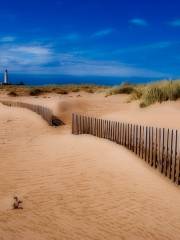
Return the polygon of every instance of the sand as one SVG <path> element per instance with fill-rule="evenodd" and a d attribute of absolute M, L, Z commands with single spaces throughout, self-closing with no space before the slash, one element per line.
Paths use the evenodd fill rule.
<path fill-rule="evenodd" d="M 10 108 L 0 104 L 0 240 L 17 240 L 47 240 L 51 239 L 84 240 L 88 239 L 107 240 L 111 239 L 115 240 L 168 239 L 180 239 L 180 188 L 163 176 L 157 171 L 151 168 L 135 155 L 124 148 L 107 140 L 85 135 L 75 136 L 71 135 L 70 118 L 72 111 L 85 112 L 95 116 L 131 122 L 138 122 L 160 126 L 177 128 L 180 117 L 180 102 L 160 104 L 155 105 L 145 109 L 139 109 L 137 102 L 127 103 L 127 96 L 114 96 L 106 98 L 101 94 L 89 94 L 81 93 L 81 98 L 74 94 L 60 97 L 54 96 L 47 98 L 20 98 L 24 101 L 46 105 L 52 108 L 60 118 L 66 121 L 68 125 L 58 128 L 52 128 L 36 114 L 26 109 Z M 14 195 L 18 195 L 23 201 L 24 210 L 12 210 L 12 200 Z"/>

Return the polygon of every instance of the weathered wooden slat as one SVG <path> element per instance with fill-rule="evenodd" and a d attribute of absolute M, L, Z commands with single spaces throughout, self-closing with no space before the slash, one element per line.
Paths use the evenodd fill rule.
<path fill-rule="evenodd" d="M 96 136 L 96 118 L 93 118 L 93 125 L 94 123 L 93 131 L 93 135 Z"/>
<path fill-rule="evenodd" d="M 126 124 L 126 136 L 127 134 L 126 139 L 126 148 L 129 148 L 129 124 Z"/>
<path fill-rule="evenodd" d="M 124 123 L 122 123 L 122 132 L 121 145 L 124 145 Z"/>
<path fill-rule="evenodd" d="M 140 124 L 139 129 L 139 139 L 138 143 L 139 147 L 138 155 L 140 158 L 141 154 L 141 149 L 142 145 L 141 140 L 142 142 L 142 135 L 141 137 L 142 133 L 142 127 Z"/>
<path fill-rule="evenodd" d="M 88 134 L 91 134 L 91 126 L 90 117 L 88 115 Z"/>
<path fill-rule="evenodd" d="M 84 134 L 84 116 L 81 116 L 81 134 Z"/>
<path fill-rule="evenodd" d="M 100 139 L 100 119 L 98 119 L 98 136 Z"/>
<path fill-rule="evenodd" d="M 119 134 L 118 141 L 120 145 L 121 143 L 121 123 L 119 123 Z"/>
<path fill-rule="evenodd" d="M 173 130 L 171 130 L 170 137 L 169 153 L 169 160 L 168 171 L 167 175 L 171 180 L 171 174 L 172 166 L 173 152 Z"/>
<path fill-rule="evenodd" d="M 180 151 L 179 138 L 180 140 L 179 135 L 179 131 L 177 134 L 177 140 L 178 144 L 177 145 L 176 160 L 176 173 L 175 171 L 176 184 L 179 185 L 180 184 L 179 180 L 180 170 Z"/>
<path fill-rule="evenodd" d="M 179 131 L 175 130 L 174 143 L 174 153 L 173 157 L 172 172 L 172 181 L 175 182 L 176 180 L 176 174 L 177 160 L 177 140 L 178 132 Z"/>
<path fill-rule="evenodd" d="M 148 130 L 148 162 L 150 165 L 151 153 L 151 127 L 149 127 Z"/>
<path fill-rule="evenodd" d="M 144 158 L 146 162 L 147 160 L 147 145 L 148 133 L 148 129 L 146 125 L 145 130 L 145 141 L 144 154 Z"/>
<path fill-rule="evenodd" d="M 157 153 L 158 147 L 158 130 L 159 129 L 155 128 L 155 140 L 154 153 L 154 168 L 157 168 L 157 159 L 158 151 Z"/>
<path fill-rule="evenodd" d="M 122 123 L 120 123 L 120 131 L 119 142 L 121 146 L 122 144 Z"/>
<path fill-rule="evenodd" d="M 174 149 L 173 151 L 174 147 L 174 131 L 172 128 L 171 133 L 171 150 L 170 165 L 171 165 L 170 170 L 170 177 L 172 180 L 172 171 L 173 161 Z"/>
<path fill-rule="evenodd" d="M 127 129 L 127 126 L 125 122 L 124 127 L 124 144 L 123 144 L 126 148 L 126 143 L 127 131 L 126 133 Z"/>
<path fill-rule="evenodd" d="M 144 137 L 145 132 L 145 128 L 143 125 L 142 130 L 142 142 L 141 153 L 141 157 L 143 160 L 144 156 L 144 149 L 145 135 Z"/>
<path fill-rule="evenodd" d="M 132 150 L 132 124 L 130 124 L 130 128 L 129 137 L 129 149 Z"/>
<path fill-rule="evenodd" d="M 76 114 L 72 113 L 72 134 L 91 134 L 98 137 L 102 137 L 108 139 L 124 146 L 129 149 L 133 151 L 140 157 L 145 159 L 145 161 L 155 168 L 158 168 L 160 172 L 167 176 L 174 182 L 179 185 L 180 181 L 179 177 L 180 171 L 180 155 L 179 136 L 179 132 L 176 130 L 163 129 L 138 125 L 134 125 L 127 123 L 123 123 L 112 121 L 99 119 L 81 115 Z M 47 108 L 43 107 L 38 106 L 28 106 L 38 113 L 45 119 L 49 118 L 49 112 Z M 19 106 L 27 108 L 27 104 L 21 105 Z"/>
<path fill-rule="evenodd" d="M 135 150 L 136 148 L 135 152 L 137 155 L 137 151 L 138 137 L 138 125 L 136 125 L 136 129 L 135 140 Z"/>
<path fill-rule="evenodd" d="M 136 140 L 135 135 L 135 128 L 136 128 L 134 124 L 133 127 L 133 152 L 135 152 L 135 144 Z"/>
<path fill-rule="evenodd" d="M 113 141 L 116 142 L 116 138 L 117 130 L 117 122 L 114 122 L 114 137 Z"/>
<path fill-rule="evenodd" d="M 106 123 L 105 121 L 106 134 L 106 138 L 110 140 L 111 140 L 111 132 L 113 129 L 111 127 L 111 121 L 107 121 Z"/>
<path fill-rule="evenodd" d="M 92 136 L 92 117 L 90 117 L 90 133 Z"/>
<path fill-rule="evenodd" d="M 101 118 L 101 138 L 103 138 L 103 120 Z"/>
<path fill-rule="evenodd" d="M 96 118 L 96 137 L 99 137 L 99 120 L 100 119 Z"/>
<path fill-rule="evenodd" d="M 165 155 L 165 156 L 164 163 L 165 161 L 164 168 L 164 173 L 166 177 L 168 173 L 169 159 L 169 129 L 167 130 L 166 139 L 166 145 L 165 152 L 166 150 Z"/>
<path fill-rule="evenodd" d="M 115 127 L 114 125 L 115 131 L 115 140 L 114 138 L 115 143 L 117 143 L 117 139 L 118 131 L 117 132 L 118 128 L 117 127 L 118 123 L 116 121 L 115 123 Z"/>
<path fill-rule="evenodd" d="M 113 124 L 111 120 L 109 123 L 109 134 L 108 139 L 112 141 L 113 137 Z"/>
<path fill-rule="evenodd" d="M 75 134 L 74 129 L 75 124 L 74 123 L 74 113 L 72 113 L 72 134 Z"/>
<path fill-rule="evenodd" d="M 118 121 L 117 124 L 117 132 L 116 139 L 116 143 L 119 144 L 119 135 L 120 135 L 119 131 L 120 127 L 120 123 Z"/>
<path fill-rule="evenodd" d="M 162 138 L 161 153 L 162 151 L 161 156 L 161 161 L 160 170 L 162 174 L 164 172 L 165 175 L 166 173 L 166 159 L 167 161 L 165 154 L 166 156 L 165 151 L 165 130 L 163 127 L 162 132 Z"/>
<path fill-rule="evenodd" d="M 102 120 L 102 124 L 101 128 L 102 130 L 101 129 L 102 133 L 102 138 L 104 138 L 104 119 Z"/>
<path fill-rule="evenodd" d="M 76 118 L 77 116 L 77 134 L 80 134 L 80 116 L 77 115 Z"/>
<path fill-rule="evenodd" d="M 93 135 L 93 130 L 94 126 L 93 122 L 93 118 L 91 116 L 91 135 Z"/>
<path fill-rule="evenodd" d="M 161 134 L 162 136 L 161 128 L 159 128 L 158 135 L 158 156 L 157 167 L 159 170 L 160 172 L 161 170 L 160 171 L 161 168 Z"/>
<path fill-rule="evenodd" d="M 114 141 L 114 121 L 112 121 L 112 136 L 111 140 Z"/>
<path fill-rule="evenodd" d="M 151 166 L 153 166 L 154 161 L 153 163 L 154 159 L 154 129 L 152 126 L 151 131 L 151 159 L 150 163 L 151 161 Z"/>
<path fill-rule="evenodd" d="M 113 122 L 109 121 L 108 126 L 109 130 L 108 139 L 111 140 L 112 140 L 112 123 Z"/>

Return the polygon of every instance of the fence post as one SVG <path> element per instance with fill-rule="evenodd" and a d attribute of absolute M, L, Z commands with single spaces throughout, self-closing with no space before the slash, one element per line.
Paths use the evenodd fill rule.
<path fill-rule="evenodd" d="M 174 155 L 172 169 L 172 181 L 175 182 L 176 167 L 177 161 L 177 130 L 175 131 L 174 146 Z"/>
<path fill-rule="evenodd" d="M 168 128 L 167 134 L 166 149 L 166 154 L 165 156 L 165 151 L 164 150 L 165 150 L 163 146 L 163 155 L 164 155 L 163 158 L 163 163 L 164 161 L 163 167 L 163 171 L 166 177 L 167 175 L 167 171 L 169 163 L 169 130 Z M 164 129 L 163 127 L 163 131 L 164 133 Z M 164 146 L 164 143 L 163 144 Z"/>
<path fill-rule="evenodd" d="M 169 161 L 168 172 L 168 176 L 171 180 L 171 176 L 172 164 L 172 156 L 173 142 L 173 130 L 171 130 L 170 143 L 170 152 Z"/>
<path fill-rule="evenodd" d="M 151 131 L 151 166 L 153 166 L 153 165 L 154 153 L 153 155 L 154 151 L 154 129 L 152 126 Z"/>
<path fill-rule="evenodd" d="M 72 113 L 72 134 L 76 133 L 74 131 L 74 113 Z"/>
<path fill-rule="evenodd" d="M 158 142 L 157 137 L 158 139 L 158 130 L 156 127 L 155 138 L 155 152 L 154 163 L 154 167 L 157 168 L 157 153 L 158 145 L 157 147 Z"/>

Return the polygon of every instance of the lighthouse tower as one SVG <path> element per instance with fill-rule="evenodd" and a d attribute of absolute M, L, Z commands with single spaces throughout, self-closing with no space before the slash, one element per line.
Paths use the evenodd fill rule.
<path fill-rule="evenodd" d="M 8 70 L 6 69 L 4 73 L 4 79 L 3 84 L 7 85 L 8 84 L 9 84 L 8 74 Z"/>

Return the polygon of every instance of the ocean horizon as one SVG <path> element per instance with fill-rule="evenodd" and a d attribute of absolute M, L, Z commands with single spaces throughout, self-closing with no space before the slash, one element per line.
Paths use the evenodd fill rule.
<path fill-rule="evenodd" d="M 139 84 L 152 82 L 157 81 L 162 79 L 156 78 L 135 77 L 108 77 L 82 76 L 78 76 L 60 75 L 40 74 L 9 74 L 9 80 L 11 84 L 18 84 L 22 82 L 26 85 L 34 86 L 43 85 L 51 85 L 56 84 L 54 85 L 75 84 L 88 84 L 105 85 L 110 86 L 114 85 L 118 85 L 124 83 Z M 0 76 L 0 82 L 3 78 L 3 76 Z"/>

